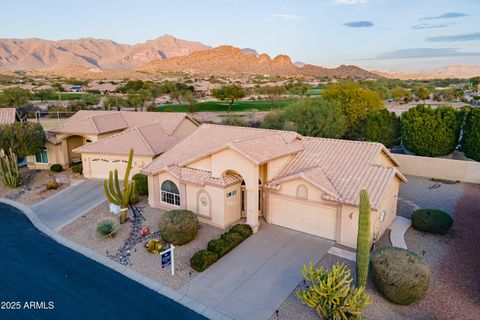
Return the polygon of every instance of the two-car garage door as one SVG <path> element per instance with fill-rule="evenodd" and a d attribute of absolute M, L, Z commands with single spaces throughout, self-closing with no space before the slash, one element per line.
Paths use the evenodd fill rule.
<path fill-rule="evenodd" d="M 284 198 L 278 196 L 270 195 L 270 208 L 269 212 L 271 216 L 271 223 L 288 228 L 311 234 L 329 239 L 335 240 L 337 216 L 336 208 L 309 203 L 304 201 Z"/>

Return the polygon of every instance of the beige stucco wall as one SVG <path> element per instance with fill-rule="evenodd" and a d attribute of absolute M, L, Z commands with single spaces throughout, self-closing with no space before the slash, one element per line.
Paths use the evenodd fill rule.
<path fill-rule="evenodd" d="M 83 175 L 87 178 L 98 178 L 107 179 L 111 170 L 117 169 L 119 178 L 123 179 L 126 169 L 128 159 L 128 155 L 114 155 L 100 154 L 82 153 Z M 130 176 L 132 176 L 138 173 L 147 165 L 152 162 L 153 158 L 149 156 L 134 155 L 132 165 Z M 99 159 L 96 161 L 92 160 Z"/>
<path fill-rule="evenodd" d="M 38 169 L 42 170 L 46 169 L 50 169 L 50 166 L 54 164 L 60 164 L 65 167 L 69 166 L 68 165 L 68 161 L 65 161 L 63 154 L 63 149 L 61 144 L 52 144 L 48 142 L 44 145 L 47 147 L 48 159 L 48 163 L 35 163 L 36 159 L 35 155 L 27 156 L 27 165 L 29 169 Z"/>
<path fill-rule="evenodd" d="M 148 177 L 149 187 L 149 202 L 150 206 L 162 209 L 162 210 L 187 209 L 197 213 L 199 220 L 216 226 L 222 228 L 226 228 L 240 219 L 240 185 L 232 186 L 224 189 L 209 185 L 202 186 L 193 184 L 181 184 L 177 178 L 166 172 L 157 175 Z M 180 206 L 175 206 L 161 201 L 161 185 L 165 180 L 170 180 L 176 184 L 180 193 Z M 239 189 L 235 198 L 226 199 L 226 193 L 234 189 Z"/>
<path fill-rule="evenodd" d="M 480 183 L 480 162 L 460 160 L 414 156 L 399 154 L 395 154 L 395 158 L 399 161 L 400 165 L 399 169 L 403 174 L 429 178 L 433 178 L 474 183 Z"/>
<path fill-rule="evenodd" d="M 188 167 L 196 169 L 208 171 L 212 171 L 212 169 L 211 156 L 208 156 L 188 165 Z"/>
<path fill-rule="evenodd" d="M 184 119 L 180 124 L 174 131 L 172 134 L 175 138 L 179 139 L 183 139 L 195 131 L 198 127 L 197 125 L 187 118 L 184 118 Z"/>
<path fill-rule="evenodd" d="M 380 238 L 396 217 L 397 208 L 398 192 L 401 181 L 396 175 L 392 181 L 389 189 L 384 195 L 378 210 L 371 209 L 371 241 L 374 241 L 374 237 Z M 358 228 L 358 220 L 359 208 L 354 206 L 342 205 L 341 210 L 340 233 L 338 242 L 344 245 L 356 248 Z M 384 209 L 387 213 L 385 219 L 382 223 L 380 220 L 380 214 Z"/>
<path fill-rule="evenodd" d="M 383 152 L 380 152 L 375 161 L 375 164 L 385 167 L 397 167 L 397 166 L 385 152 L 386 151 L 381 151 Z"/>
<path fill-rule="evenodd" d="M 268 162 L 267 167 L 266 173 L 267 181 L 271 181 L 285 163 L 291 158 L 291 154 Z"/>

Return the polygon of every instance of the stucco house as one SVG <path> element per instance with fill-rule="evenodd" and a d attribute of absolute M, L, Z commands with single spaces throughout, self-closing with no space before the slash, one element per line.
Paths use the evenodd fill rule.
<path fill-rule="evenodd" d="M 49 169 L 52 164 L 60 164 L 65 167 L 78 163 L 82 163 L 84 176 L 88 178 L 106 178 L 111 170 L 118 169 L 120 177 L 125 171 L 130 148 L 134 149 L 135 153 L 133 163 L 132 174 L 137 173 L 155 158 L 176 144 L 197 129 L 198 124 L 184 113 L 137 112 L 111 111 L 99 111 L 83 110 L 78 112 L 59 126 L 47 132 L 47 142 L 42 153 L 27 157 L 28 167 L 32 169 Z"/>
<path fill-rule="evenodd" d="M 371 215 L 371 240 L 377 240 L 392 222 L 396 215 L 399 185 L 407 181 L 398 170 L 398 162 L 383 145 L 376 143 L 305 137 L 294 132 L 203 124 L 194 132 L 172 148 L 156 158 L 141 171 L 148 175 L 149 189 L 149 202 L 151 206 L 167 210 L 185 208 L 197 213 L 200 220 L 224 229 L 246 216 L 246 222 L 256 230 L 262 217 L 267 222 L 333 240 L 355 248 L 358 220 L 359 191 L 364 188 L 369 191 L 372 210 Z"/>
<path fill-rule="evenodd" d="M 14 108 L 0 108 L 0 125 L 4 125 L 13 124 L 16 120 L 16 109 Z"/>

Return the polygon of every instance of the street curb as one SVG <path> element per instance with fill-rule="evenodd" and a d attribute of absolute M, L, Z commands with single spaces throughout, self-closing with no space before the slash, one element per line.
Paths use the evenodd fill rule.
<path fill-rule="evenodd" d="M 30 207 L 12 200 L 1 198 L 0 202 L 14 207 L 23 213 L 32 223 L 38 230 L 49 236 L 58 243 L 99 263 L 152 290 L 180 304 L 193 311 L 213 320 L 234 320 L 224 314 L 212 309 L 205 305 L 167 286 L 129 268 L 102 255 L 71 240 L 62 236 L 50 228 L 42 222 Z"/>

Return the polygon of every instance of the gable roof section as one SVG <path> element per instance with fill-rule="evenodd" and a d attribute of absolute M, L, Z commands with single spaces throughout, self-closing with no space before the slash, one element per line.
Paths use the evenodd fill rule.
<path fill-rule="evenodd" d="M 276 175 L 270 184 L 274 185 L 293 177 L 302 177 L 329 195 L 334 197 L 337 201 L 355 206 L 359 204 L 359 193 L 361 189 L 368 189 L 370 196 L 370 200 L 373 208 L 377 209 L 389 184 L 394 176 L 398 176 L 403 182 L 407 181 L 396 168 L 390 168 L 374 165 L 375 160 L 384 149 L 383 145 L 375 143 L 318 138 L 306 137 L 304 141 L 304 150 L 290 159 Z"/>
<path fill-rule="evenodd" d="M 196 131 L 176 145 L 176 146 L 156 159 L 142 171 L 149 174 L 154 174 L 166 170 L 167 166 L 176 165 L 182 167 L 215 153 L 225 149 L 230 148 L 238 152 L 255 163 L 259 164 L 272 159 L 297 152 L 302 148 L 300 141 L 301 137 L 296 132 L 227 126 L 207 124 L 203 124 Z M 275 144 L 275 148 L 269 147 L 269 144 Z"/>
<path fill-rule="evenodd" d="M 16 109 L 14 108 L 0 108 L 0 125 L 12 124 L 15 122 L 16 118 Z"/>
<path fill-rule="evenodd" d="M 203 186 L 207 184 L 221 187 L 225 187 L 240 183 L 243 179 L 240 175 L 230 172 L 225 173 L 222 177 L 212 177 L 212 173 L 208 171 L 186 167 L 170 166 L 166 170 L 181 181 L 198 185 Z"/>
<path fill-rule="evenodd" d="M 93 143 L 89 143 L 75 149 L 74 152 L 83 153 L 125 154 L 129 154 L 130 148 L 133 148 L 136 155 L 156 156 L 164 152 L 172 147 L 177 143 L 177 139 L 174 137 L 166 134 L 159 124 L 155 123 L 141 127 L 133 127 L 119 133 L 110 136 Z"/>
<path fill-rule="evenodd" d="M 196 123 L 184 113 L 147 112 L 110 111 L 86 110 L 80 110 L 67 120 L 61 125 L 49 131 L 59 133 L 92 134 L 98 134 L 122 130 L 131 127 L 141 127 L 149 124 L 156 123 L 163 129 L 166 134 L 171 135 L 184 119 L 187 118 L 193 122 Z"/>

